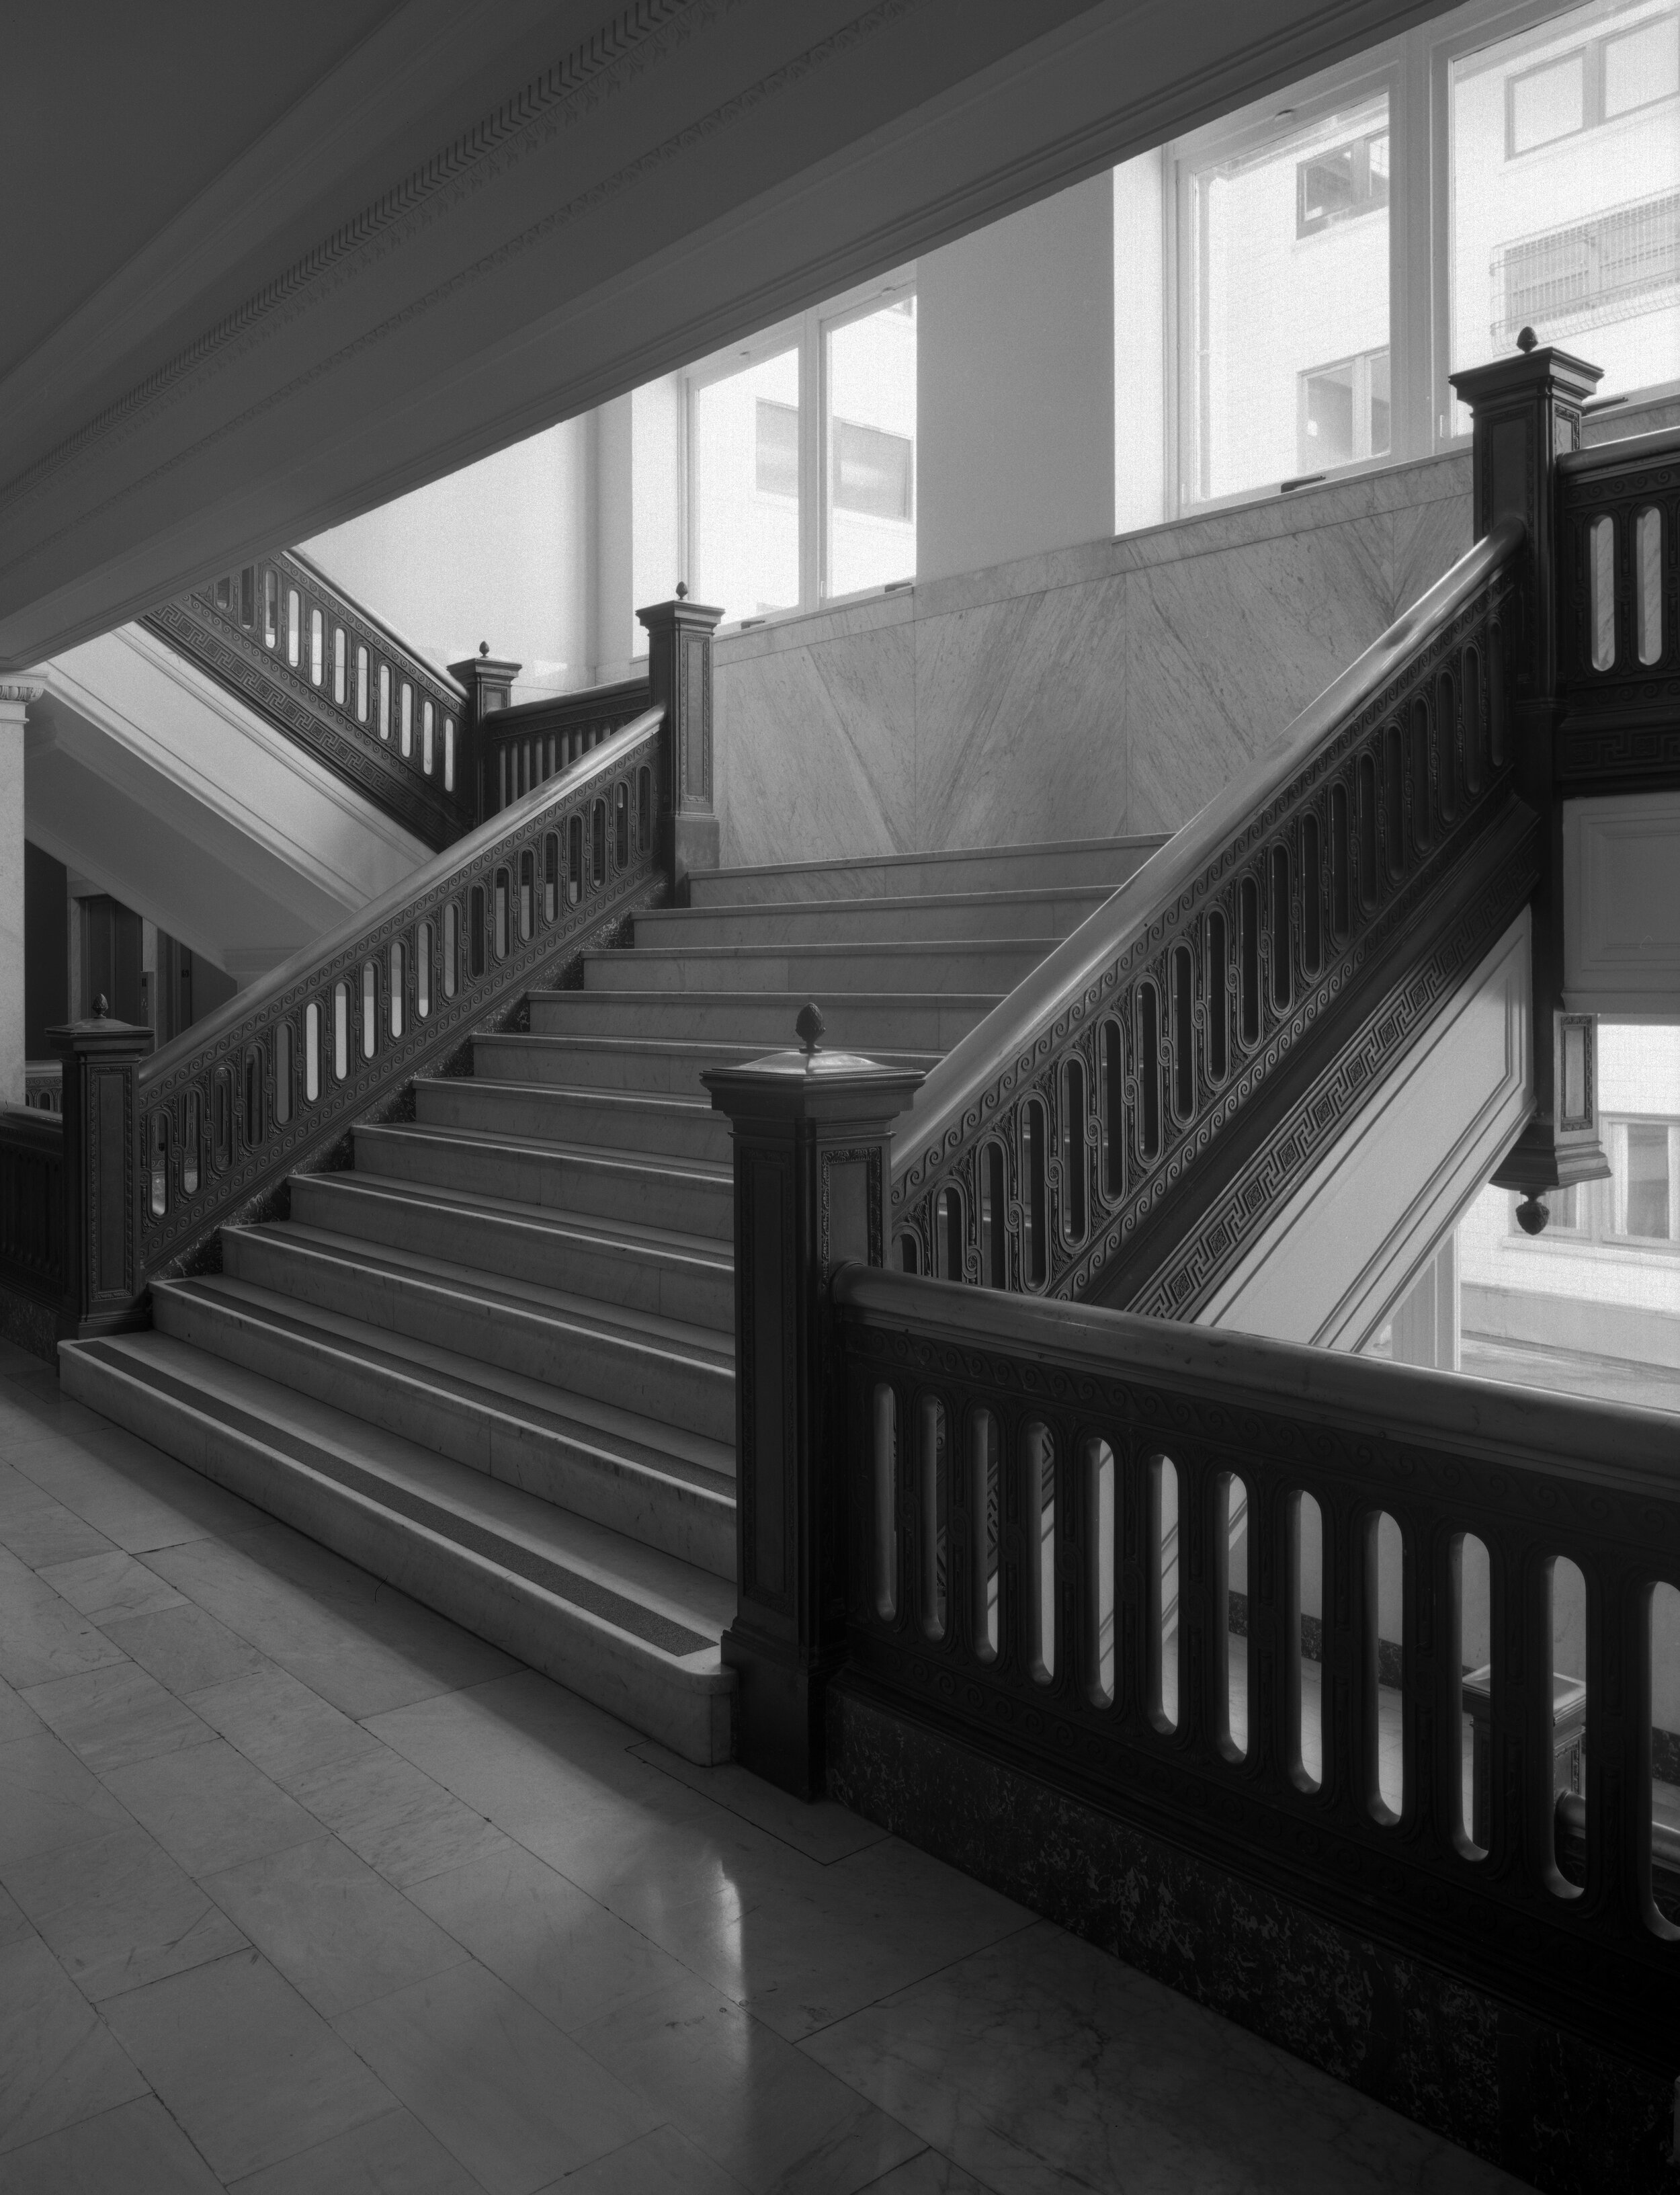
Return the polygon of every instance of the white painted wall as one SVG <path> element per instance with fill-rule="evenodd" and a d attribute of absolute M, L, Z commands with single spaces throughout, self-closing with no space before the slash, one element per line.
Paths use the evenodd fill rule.
<path fill-rule="evenodd" d="M 918 579 L 935 579 L 1106 537 L 1113 532 L 1114 430 L 1113 183 L 1107 172 L 918 261 Z"/>
<path fill-rule="evenodd" d="M 477 654 L 480 642 L 488 641 L 492 654 L 521 662 L 516 700 L 592 683 L 596 654 L 591 577 L 595 565 L 591 482 L 596 441 L 592 414 L 556 426 L 299 545 L 326 573 L 439 667 Z"/>

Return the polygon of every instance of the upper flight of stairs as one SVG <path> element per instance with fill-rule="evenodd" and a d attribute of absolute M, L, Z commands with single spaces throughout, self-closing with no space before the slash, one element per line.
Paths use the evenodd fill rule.
<path fill-rule="evenodd" d="M 711 1110 L 700 1074 L 789 1046 L 800 1005 L 818 1000 L 832 1046 L 928 1069 L 1156 849 L 1153 838 L 721 872 L 693 880 L 693 906 L 638 917 L 633 948 L 590 955 L 581 988 L 531 994 L 528 1032 L 477 1038 L 470 1076 L 418 1078 L 413 1121 L 358 1128 L 353 1170 L 294 1177 L 286 1220 L 223 1230 L 222 1273 L 154 1285 L 152 1332 L 65 1345 L 66 1390 L 699 1762 L 728 1757 L 733 1680 L 718 1649 L 735 1604 L 733 1201 L 728 1123 Z"/>

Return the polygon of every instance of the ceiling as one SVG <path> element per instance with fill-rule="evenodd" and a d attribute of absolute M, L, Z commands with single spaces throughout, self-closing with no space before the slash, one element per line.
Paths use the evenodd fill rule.
<path fill-rule="evenodd" d="M 32 664 L 259 549 L 303 539 L 419 484 L 1438 11 L 1436 0 L 305 0 L 264 9 L 178 0 L 17 0 L 7 22 L 8 120 L 0 143 L 0 669 Z"/>

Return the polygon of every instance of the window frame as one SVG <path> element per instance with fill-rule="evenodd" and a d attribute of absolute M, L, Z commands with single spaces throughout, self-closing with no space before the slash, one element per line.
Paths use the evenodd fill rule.
<path fill-rule="evenodd" d="M 1199 400 L 1194 297 L 1194 174 L 1217 162 L 1259 154 L 1265 145 L 1386 89 L 1389 101 L 1390 450 L 1385 454 L 1321 469 L 1327 483 L 1466 449 L 1470 437 L 1450 389 L 1452 328 L 1451 71 L 1466 55 L 1526 38 L 1539 54 L 1571 8 L 1552 0 L 1470 0 L 1464 5 L 1170 142 L 1163 149 L 1163 384 L 1166 454 L 1162 515 L 1165 522 L 1270 498 L 1283 488 L 1274 481 L 1213 498 L 1194 493 L 1200 458 L 1194 436 Z M 1658 8 L 1619 28 L 1612 20 L 1580 40 L 1599 90 L 1589 84 L 1586 135 L 1643 118 L 1672 93 L 1612 116 L 1600 114 L 1605 48 L 1666 9 Z M 1660 400 L 1680 393 L 1680 376 L 1618 394 L 1630 406 Z M 1519 162 L 1537 159 L 1584 133 L 1576 131 L 1514 156 Z M 1300 249 L 1345 224 L 1332 222 L 1293 242 Z M 1520 54 L 1500 63 L 1513 78 L 1522 72 Z"/>
<path fill-rule="evenodd" d="M 769 326 L 682 370 L 678 377 L 679 533 L 684 565 L 704 590 L 704 575 L 698 573 L 693 454 L 693 403 L 701 390 L 791 349 L 797 354 L 798 464 L 798 600 L 796 604 L 725 620 L 720 630 L 740 631 L 912 585 L 914 578 L 839 595 L 829 591 L 830 443 L 827 337 L 835 329 L 871 316 L 905 296 L 917 294 L 917 264 L 911 262 Z M 919 500 L 912 473 L 912 526 Z"/>

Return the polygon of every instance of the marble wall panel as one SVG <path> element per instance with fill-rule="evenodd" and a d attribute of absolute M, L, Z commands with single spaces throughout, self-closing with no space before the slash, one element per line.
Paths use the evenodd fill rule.
<path fill-rule="evenodd" d="M 727 642 L 719 648 L 715 681 L 715 750 L 722 861 L 728 865 L 896 853 L 913 848 L 914 637 L 906 623 L 730 659 Z"/>
<path fill-rule="evenodd" d="M 1389 514 L 1378 513 L 1360 520 L 1136 572 L 1129 579 L 1128 743 L 1131 799 L 1127 827 L 1140 831 L 1177 828 L 1280 735 L 1292 718 L 1374 639 L 1388 622 Z"/>
<path fill-rule="evenodd" d="M 1127 796 L 1125 760 L 1126 579 L 1113 576 L 1094 583 L 1066 586 L 917 620 L 916 831 L 922 848 L 1054 840 L 1119 833 L 1125 827 Z"/>
<path fill-rule="evenodd" d="M 1044 556 L 722 639 L 717 650 L 717 757 L 725 861 L 814 859 L 1176 828 L 1223 786 L 1455 561 L 1470 542 L 1470 461 L 1457 455 Z"/>

